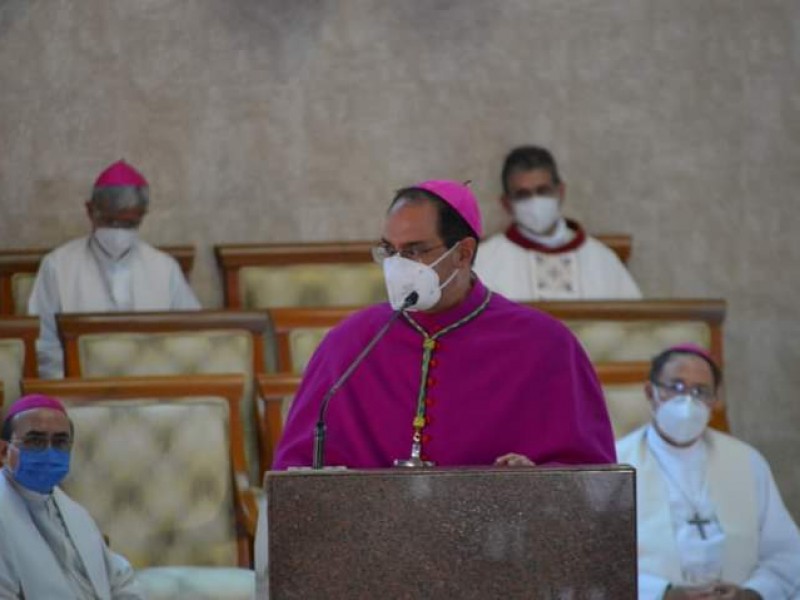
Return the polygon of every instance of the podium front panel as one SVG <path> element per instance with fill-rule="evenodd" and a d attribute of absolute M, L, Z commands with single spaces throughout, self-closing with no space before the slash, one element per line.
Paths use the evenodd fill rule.
<path fill-rule="evenodd" d="M 271 599 L 346 598 L 516 599 L 636 599 L 636 537 L 634 469 L 624 466 L 581 468 L 376 470 L 368 471 L 298 471 L 267 474 L 269 538 L 269 586 Z"/>

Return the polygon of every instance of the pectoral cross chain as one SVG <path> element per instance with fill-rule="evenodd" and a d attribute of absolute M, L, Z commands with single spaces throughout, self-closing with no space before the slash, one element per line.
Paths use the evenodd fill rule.
<path fill-rule="evenodd" d="M 712 522 L 708 519 L 702 519 L 697 511 L 691 519 L 687 521 L 688 524 L 693 525 L 697 528 L 700 535 L 703 540 L 707 539 L 704 526 L 709 524 Z"/>

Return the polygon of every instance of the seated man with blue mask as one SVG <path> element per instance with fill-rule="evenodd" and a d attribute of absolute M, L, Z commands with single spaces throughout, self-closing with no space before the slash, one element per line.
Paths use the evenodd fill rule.
<path fill-rule="evenodd" d="M 69 472 L 73 427 L 64 407 L 57 399 L 33 394 L 18 400 L 10 409 L 3 422 L 0 438 L 0 458 L 4 464 L 0 478 L 0 598 L 77 600 L 90 599 L 138 600 L 144 598 L 130 565 L 124 558 L 110 551 L 91 516 L 57 487 Z"/>
<path fill-rule="evenodd" d="M 118 161 L 104 170 L 95 181 L 90 200 L 86 204 L 87 214 L 92 224 L 92 234 L 67 242 L 43 258 L 29 300 L 28 313 L 40 316 L 41 328 L 37 349 L 40 376 L 44 378 L 63 378 L 63 358 L 54 315 L 58 313 L 128 311 L 184 310 L 199 309 L 200 305 L 188 284 L 177 262 L 171 257 L 139 239 L 138 229 L 149 207 L 149 186 L 144 177 L 124 161 Z"/>
<path fill-rule="evenodd" d="M 741 600 L 780 600 L 800 597 L 800 532 L 786 509 L 766 461 L 754 448 L 732 437 L 708 428 L 712 408 L 717 401 L 722 374 L 712 357 L 701 347 L 689 344 L 670 347 L 653 359 L 645 390 L 653 411 L 653 421 L 617 442 L 618 462 L 631 464 L 637 471 L 637 509 L 640 600 L 722 598 Z"/>

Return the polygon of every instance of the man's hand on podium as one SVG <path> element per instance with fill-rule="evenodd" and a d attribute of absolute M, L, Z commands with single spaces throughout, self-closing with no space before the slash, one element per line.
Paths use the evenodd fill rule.
<path fill-rule="evenodd" d="M 514 453 L 509 453 L 496 458 L 494 465 L 497 466 L 522 467 L 526 466 L 530 467 L 535 466 L 535 463 L 526 456 Z"/>

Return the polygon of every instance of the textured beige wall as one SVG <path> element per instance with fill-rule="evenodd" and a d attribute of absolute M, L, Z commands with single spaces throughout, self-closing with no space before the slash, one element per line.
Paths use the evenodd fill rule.
<path fill-rule="evenodd" d="M 392 189 L 427 177 L 471 178 L 493 229 L 504 221 L 496 203 L 498 163 L 509 146 L 532 141 L 552 147 L 563 166 L 570 209 L 594 231 L 627 231 L 636 234 L 632 270 L 648 296 L 724 296 L 730 303 L 727 331 L 728 395 L 734 431 L 761 449 L 771 462 L 790 509 L 800 518 L 800 304 L 800 253 L 797 191 L 800 187 L 800 4 L 792 0 L 442 0 L 436 1 L 178 0 L 0 0 L 0 245 L 7 247 L 55 244 L 86 231 L 81 205 L 98 170 L 123 155 L 141 168 L 151 181 L 154 206 L 142 232 L 154 243 L 194 243 L 200 253 L 193 282 L 206 306 L 218 305 L 220 295 L 210 247 L 216 242 L 357 239 L 375 236 Z"/>

